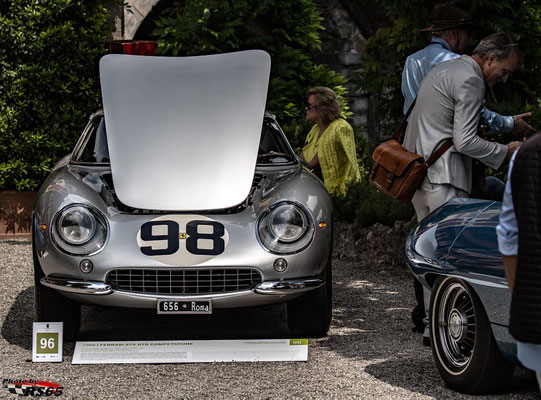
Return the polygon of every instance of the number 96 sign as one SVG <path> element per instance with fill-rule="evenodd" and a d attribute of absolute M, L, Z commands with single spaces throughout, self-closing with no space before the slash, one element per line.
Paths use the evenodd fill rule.
<path fill-rule="evenodd" d="M 166 264 L 179 266 L 200 264 L 224 252 L 228 243 L 229 235 L 223 224 L 201 215 L 167 215 L 161 216 L 143 224 L 140 229 L 137 236 L 137 242 L 141 252 L 146 255 Z"/>

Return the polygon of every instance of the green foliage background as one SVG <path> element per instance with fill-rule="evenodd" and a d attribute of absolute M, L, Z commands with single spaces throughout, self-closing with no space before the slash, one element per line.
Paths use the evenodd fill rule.
<path fill-rule="evenodd" d="M 107 37 L 109 33 L 107 2 L 99 0 L 80 1 L 72 0 L 51 0 L 40 2 L 34 0 L 0 1 L 0 189 L 33 190 L 38 188 L 55 162 L 70 151 L 79 135 L 89 114 L 100 106 L 98 74 L 98 60 L 106 51 Z"/>

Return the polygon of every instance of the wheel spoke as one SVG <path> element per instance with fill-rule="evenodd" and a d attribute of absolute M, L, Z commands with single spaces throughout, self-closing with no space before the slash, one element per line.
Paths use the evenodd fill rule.
<path fill-rule="evenodd" d="M 460 309 L 464 309 L 470 304 L 469 297 L 464 294 L 465 293 L 460 293 L 460 297 L 456 304 L 456 307 Z"/>
<path fill-rule="evenodd" d="M 462 345 L 462 346 L 465 351 L 463 352 L 465 352 L 471 355 L 471 354 L 473 350 L 473 343 L 464 342 Z"/>

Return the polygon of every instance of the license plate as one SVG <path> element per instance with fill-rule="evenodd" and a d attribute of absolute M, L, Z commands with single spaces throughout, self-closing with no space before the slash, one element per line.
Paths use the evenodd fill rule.
<path fill-rule="evenodd" d="M 157 314 L 212 314 L 212 299 L 196 300 L 179 300 L 159 299 L 157 302 Z"/>

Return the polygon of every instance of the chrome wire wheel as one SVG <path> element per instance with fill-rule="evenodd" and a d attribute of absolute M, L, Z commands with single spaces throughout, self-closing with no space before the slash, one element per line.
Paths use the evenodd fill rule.
<path fill-rule="evenodd" d="M 439 339 L 439 346 L 443 354 L 444 361 L 451 373 L 460 373 L 469 363 L 473 354 L 476 336 L 475 323 L 475 313 L 472 299 L 465 287 L 461 283 L 457 282 L 446 287 L 442 294 L 436 318 L 437 327 Z"/>
<path fill-rule="evenodd" d="M 493 334 L 490 323 L 482 303 L 474 289 L 468 283 L 457 277 L 447 276 L 441 276 L 434 283 L 431 300 L 430 313 L 430 334 L 433 354 L 439 373 L 446 385 L 453 389 L 466 393 L 488 393 L 500 390 L 505 386 L 513 372 L 513 365 L 506 361 L 501 354 Z"/>

